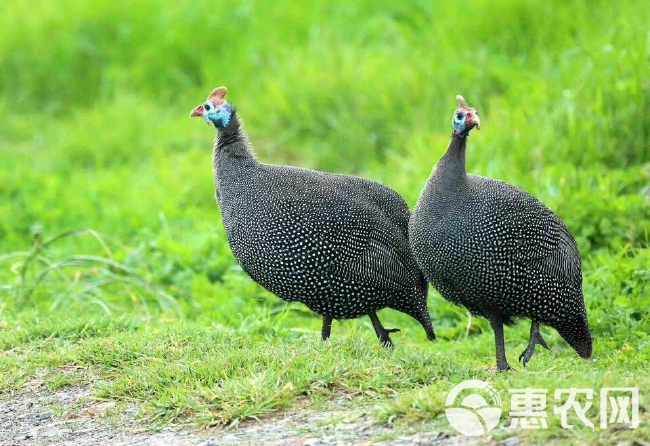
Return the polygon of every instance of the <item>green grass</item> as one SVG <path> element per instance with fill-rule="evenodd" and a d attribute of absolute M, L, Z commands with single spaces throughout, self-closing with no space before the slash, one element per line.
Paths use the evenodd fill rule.
<path fill-rule="evenodd" d="M 644 424 L 636 431 L 593 430 L 585 428 L 574 416 L 568 419 L 579 427 L 571 431 L 560 429 L 552 410 L 557 404 L 552 393 L 559 388 L 575 387 L 594 389 L 596 396 L 602 387 L 631 386 L 646 389 L 650 382 L 644 371 L 648 363 L 647 338 L 643 341 L 633 334 L 620 346 L 621 335 L 598 334 L 593 360 L 580 360 L 553 332 L 546 332 L 552 351 L 538 351 L 528 366 L 509 373 L 495 373 L 493 363 L 493 339 L 489 329 L 467 336 L 463 326 L 440 331 L 443 339 L 433 344 L 428 343 L 421 332 L 395 315 L 384 312 L 383 319 L 406 328 L 405 334 L 393 336 L 398 345 L 392 350 L 382 349 L 366 320 L 336 324 L 331 342 L 323 343 L 318 339 L 318 322 L 282 313 L 275 316 L 259 314 L 259 319 L 246 321 L 237 328 L 226 327 L 216 322 L 179 320 L 169 318 L 117 320 L 84 311 L 85 317 L 72 313 L 41 318 L 37 321 L 25 314 L 24 321 L 8 326 L 0 339 L 0 348 L 8 352 L 0 356 L 0 364 L 5 372 L 0 380 L 0 390 L 16 389 L 30 380 L 37 369 L 50 369 L 43 382 L 50 390 L 69 385 L 90 383 L 98 398 L 143 405 L 147 423 L 188 422 L 220 426 L 231 426 L 252 417 L 263 418 L 293 407 L 328 408 L 342 396 L 365 408 L 381 422 L 389 422 L 398 426 L 433 421 L 443 429 L 449 429 L 443 416 L 446 395 L 456 383 L 466 379 L 481 379 L 491 382 L 502 394 L 504 411 L 510 411 L 508 389 L 531 387 L 548 389 L 549 432 L 515 432 L 520 436 L 537 440 L 551 432 L 554 439 L 575 439 L 611 442 L 648 436 L 647 412 L 640 412 Z M 526 344 L 526 326 L 521 325 L 506 330 L 508 353 L 512 363 Z M 597 424 L 599 412 L 590 409 L 587 417 Z M 497 431 L 496 438 L 512 435 L 506 431 Z M 647 396 L 642 391 L 641 404 L 647 406 Z M 640 324 L 630 323 L 630 330 L 641 329 Z"/>
<path fill-rule="evenodd" d="M 43 375 L 48 390 L 88 383 L 100 398 L 138 404 L 152 427 L 171 422 L 228 425 L 298 407 L 327 408 L 344 396 L 355 406 L 367 407 L 379 421 L 403 426 L 426 422 L 450 430 L 443 413 L 446 394 L 456 383 L 473 378 L 488 380 L 500 390 L 506 412 L 509 408 L 508 389 L 581 387 L 636 386 L 647 409 L 650 324 L 647 303 L 650 292 L 650 116 L 650 9 L 637 1 L 476 1 L 472 3 L 360 1 L 194 2 L 190 5 L 131 1 L 128 9 L 117 3 L 36 1 L 29 3 L 8 0 L 2 7 L 0 50 L 0 338 L 0 393 L 17 389 Z M 288 305 L 258 287 L 240 270 L 230 252 L 214 197 L 210 155 L 213 131 L 186 116 L 217 85 L 229 86 L 228 100 L 239 108 L 260 159 L 359 175 L 393 186 L 413 206 L 431 169 L 446 148 L 455 95 L 461 93 L 480 112 L 482 129 L 473 133 L 467 153 L 468 171 L 509 181 L 539 197 L 561 216 L 576 237 L 583 259 L 585 297 L 595 342 L 594 360 L 581 361 L 551 329 L 544 329 L 553 351 L 538 350 L 527 368 L 504 374 L 494 373 L 493 333 L 484 319 L 472 319 L 431 290 L 429 304 L 438 340 L 429 344 L 415 322 L 400 313 L 381 311 L 383 324 L 402 328 L 393 351 L 380 349 L 367 318 L 335 324 L 331 344 L 318 341 L 320 320 L 299 305 Z M 550 415 L 548 431 L 493 432 L 494 438 L 515 435 L 537 442 L 611 443 L 650 436 L 646 410 L 639 430 L 560 429 L 558 416 Z M 527 342 L 527 322 L 505 330 L 508 356 L 512 366 Z"/>

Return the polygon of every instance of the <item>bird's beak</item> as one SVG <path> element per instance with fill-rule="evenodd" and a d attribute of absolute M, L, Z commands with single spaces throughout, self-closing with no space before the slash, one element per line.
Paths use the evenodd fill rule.
<path fill-rule="evenodd" d="M 191 111 L 190 116 L 191 117 L 203 117 L 204 111 L 203 105 L 199 105 Z"/>

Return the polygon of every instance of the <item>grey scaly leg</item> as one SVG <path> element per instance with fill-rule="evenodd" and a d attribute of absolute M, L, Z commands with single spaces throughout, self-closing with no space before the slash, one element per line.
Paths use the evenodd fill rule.
<path fill-rule="evenodd" d="M 323 315 L 322 318 L 322 327 L 321 336 L 323 341 L 326 341 L 330 337 L 332 322 L 332 317 L 330 316 Z"/>
<path fill-rule="evenodd" d="M 531 325 L 529 342 L 526 348 L 519 357 L 519 361 L 525 366 L 532 356 L 534 352 L 535 345 L 539 344 L 540 345 L 549 350 L 550 350 L 546 342 L 541 335 L 539 328 L 539 322 L 535 320 L 532 320 Z"/>
<path fill-rule="evenodd" d="M 503 324 L 501 319 L 491 318 L 489 321 L 493 329 L 495 335 L 496 355 L 496 359 L 498 371 L 507 371 L 512 369 L 510 365 L 508 364 L 505 353 L 504 337 Z"/>

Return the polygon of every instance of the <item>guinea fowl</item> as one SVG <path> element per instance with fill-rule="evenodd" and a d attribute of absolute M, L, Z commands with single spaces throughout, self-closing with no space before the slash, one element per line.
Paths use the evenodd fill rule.
<path fill-rule="evenodd" d="M 386 307 L 406 313 L 422 324 L 430 341 L 435 339 L 427 304 L 428 285 L 411 252 L 408 241 L 409 207 L 396 192 L 378 183 L 352 176 L 330 174 L 307 169 L 261 163 L 257 160 L 235 109 L 225 100 L 226 88 L 220 87 L 212 91 L 206 102 L 191 111 L 191 117 L 202 117 L 218 129 L 213 149 L 213 166 L 216 194 L 231 250 L 243 270 L 256 282 L 285 301 L 299 301 L 322 317 L 322 340 L 329 338 L 333 319 L 349 319 L 369 315 L 377 337 L 384 346 L 393 346 L 389 334 L 400 330 L 383 328 L 375 312 Z"/>
<path fill-rule="evenodd" d="M 457 96 L 459 105 L 452 119 L 453 132 L 449 146 L 426 183 L 409 222 L 409 236 L 411 248 L 425 276 L 446 300 L 465 307 L 473 314 L 487 318 L 495 333 L 497 368 L 502 371 L 510 369 L 505 353 L 503 325 L 513 323 L 513 318 L 526 317 L 532 320 L 528 346 L 519 358 L 525 366 L 533 354 L 536 343 L 548 348 L 539 331 L 539 325 L 544 324 L 555 328 L 566 342 L 584 359 L 592 355 L 592 343 L 582 291 L 581 260 L 573 237 L 563 222 L 541 202 L 527 193 L 505 182 L 466 173 L 465 157 L 468 134 L 474 126 L 479 127 L 480 121 L 475 109 L 468 106 L 462 96 Z"/>

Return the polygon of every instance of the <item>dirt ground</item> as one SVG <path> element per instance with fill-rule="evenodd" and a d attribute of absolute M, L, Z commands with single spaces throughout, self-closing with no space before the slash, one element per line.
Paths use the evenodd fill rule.
<path fill-rule="evenodd" d="M 285 412 L 279 416 L 243 423 L 232 429 L 212 428 L 202 430 L 185 427 L 172 427 L 154 431 L 139 421 L 137 407 L 127 407 L 118 411 L 114 402 L 98 401 L 85 386 L 74 386 L 51 392 L 37 382 L 32 382 L 17 392 L 0 394 L 0 444 L 16 446 L 31 445 L 175 445 L 179 446 L 254 445 L 299 445 L 308 446 L 331 445 L 453 445 L 476 444 L 476 438 L 449 435 L 424 424 L 398 432 L 388 425 L 376 423 L 359 408 L 348 408 L 323 412 L 315 412 L 307 410 Z M 510 441 L 508 446 L 518 443 Z"/>

